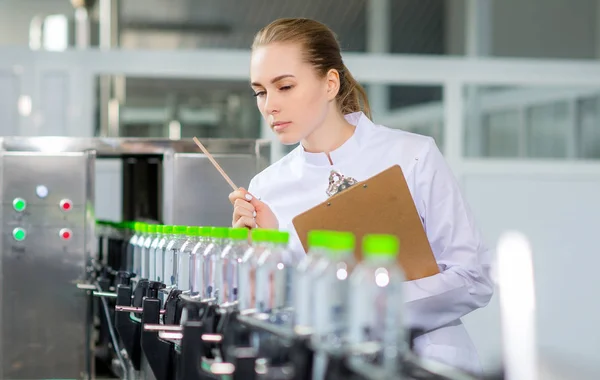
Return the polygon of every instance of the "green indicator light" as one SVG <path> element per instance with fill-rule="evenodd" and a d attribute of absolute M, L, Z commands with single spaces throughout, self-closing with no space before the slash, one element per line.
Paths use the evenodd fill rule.
<path fill-rule="evenodd" d="M 22 212 L 26 207 L 26 202 L 24 199 L 20 198 L 15 198 L 13 201 L 13 205 L 14 209 L 18 212 Z"/>
<path fill-rule="evenodd" d="M 22 241 L 24 240 L 26 236 L 26 231 L 21 228 L 15 228 L 13 231 L 13 235 L 14 239 L 18 241 Z"/>

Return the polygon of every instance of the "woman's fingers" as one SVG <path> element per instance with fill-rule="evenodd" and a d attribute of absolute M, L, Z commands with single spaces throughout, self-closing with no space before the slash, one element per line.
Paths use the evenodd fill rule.
<path fill-rule="evenodd" d="M 239 228 L 242 227 L 251 228 L 255 228 L 256 226 L 256 222 L 254 218 L 246 216 L 241 216 L 238 220 L 234 222 L 233 227 Z"/>

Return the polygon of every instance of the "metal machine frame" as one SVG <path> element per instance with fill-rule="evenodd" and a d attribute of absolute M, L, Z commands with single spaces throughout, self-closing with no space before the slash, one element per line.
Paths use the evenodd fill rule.
<path fill-rule="evenodd" d="M 231 209 L 227 198 L 228 186 L 191 140 L 37 137 L 15 137 L 0 139 L 0 188 L 2 233 L 0 237 L 1 254 L 0 259 L 0 358 L 2 378 L 32 378 L 65 377 L 91 378 L 94 372 L 92 360 L 93 341 L 90 330 L 90 299 L 75 284 L 86 281 L 91 258 L 96 254 L 94 181 L 96 159 L 119 158 L 123 160 L 123 220 L 153 219 L 166 224 L 215 225 L 229 224 Z M 236 183 L 246 186 L 249 179 L 270 164 L 270 142 L 265 140 L 206 139 L 202 142 L 218 160 Z M 25 210 L 17 203 L 19 199 L 25 201 Z"/>

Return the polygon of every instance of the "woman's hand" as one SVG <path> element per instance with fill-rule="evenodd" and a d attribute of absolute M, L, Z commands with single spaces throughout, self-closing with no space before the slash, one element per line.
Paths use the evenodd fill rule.
<path fill-rule="evenodd" d="M 243 188 L 239 188 L 239 189 L 229 194 L 229 199 L 234 208 L 233 212 L 232 227 L 238 227 L 274 229 L 278 229 L 278 222 L 277 218 L 271 209 L 263 202 L 259 200 Z"/>

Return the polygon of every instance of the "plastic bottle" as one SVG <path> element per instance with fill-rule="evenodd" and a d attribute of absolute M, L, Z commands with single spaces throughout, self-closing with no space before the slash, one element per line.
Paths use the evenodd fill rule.
<path fill-rule="evenodd" d="M 288 302 L 290 298 L 288 294 L 289 283 L 293 266 L 292 254 L 287 249 L 287 245 L 289 238 L 288 232 L 274 231 L 268 231 L 268 249 L 265 249 L 257 260 L 256 279 L 256 307 L 259 312 L 265 312 L 274 314 L 279 312 L 285 308 L 291 306 Z"/>
<path fill-rule="evenodd" d="M 192 260 L 192 251 L 198 240 L 198 227 L 192 226 L 188 226 L 186 230 L 187 239 L 181 247 L 178 257 L 177 266 L 177 281 L 176 281 L 178 289 L 185 291 L 190 291 L 191 287 L 190 277 L 192 279 L 191 272 L 194 268 L 194 264 Z"/>
<path fill-rule="evenodd" d="M 251 231 L 252 241 L 250 246 L 243 255 L 239 268 L 239 286 L 238 290 L 239 298 L 239 310 L 256 309 L 256 300 L 255 296 L 256 292 L 256 272 L 258 260 L 262 254 L 270 248 L 269 240 L 269 230 L 256 228 Z"/>
<path fill-rule="evenodd" d="M 294 274 L 293 288 L 294 320 L 294 325 L 301 327 L 313 327 L 313 304 L 314 294 L 313 290 L 314 282 L 314 270 L 320 260 L 323 260 L 326 254 L 327 235 L 330 231 L 315 230 L 308 232 L 308 244 L 309 248 L 307 254 L 299 263 Z"/>
<path fill-rule="evenodd" d="M 121 223 L 109 222 L 110 227 L 109 231 L 115 231 L 120 230 L 122 238 L 117 242 L 115 242 L 115 247 L 110 249 L 109 255 L 110 259 L 108 265 L 112 268 L 133 272 L 133 250 L 128 241 L 136 234 L 135 229 L 135 222 L 119 222 Z"/>
<path fill-rule="evenodd" d="M 173 226 L 173 237 L 168 243 L 165 249 L 164 264 L 164 282 L 167 287 L 176 287 L 177 271 L 177 263 L 179 251 L 187 239 L 186 233 L 187 231 L 187 226 Z"/>
<path fill-rule="evenodd" d="M 403 308 L 402 287 L 405 277 L 396 260 L 399 250 L 399 243 L 396 237 L 392 235 L 376 235 L 364 235 L 363 242 L 363 253 L 364 259 L 356 268 L 350 279 L 351 290 L 348 343 L 352 346 L 359 346 L 365 342 L 378 342 L 382 347 L 376 358 L 369 358 L 382 363 L 388 370 L 395 371 L 399 356 L 407 347 L 403 326 Z"/>
<path fill-rule="evenodd" d="M 238 300 L 238 280 L 239 266 L 246 251 L 250 246 L 248 242 L 249 230 L 246 228 L 231 228 L 229 231 L 229 242 L 223 249 L 221 256 L 221 261 L 223 270 L 222 295 L 222 302 L 233 302 Z"/>
<path fill-rule="evenodd" d="M 156 231 L 154 237 L 151 242 L 149 250 L 149 281 L 157 281 L 156 262 L 157 264 L 157 248 L 159 243 L 163 237 L 163 227 L 165 226 L 159 225 L 155 226 Z"/>
<path fill-rule="evenodd" d="M 142 265 L 143 267 L 142 258 L 142 249 L 145 238 L 146 238 L 147 228 L 146 224 L 138 221 L 135 225 L 135 230 L 137 235 L 137 239 L 135 244 L 133 248 L 133 271 L 136 275 L 136 280 L 142 279 Z"/>
<path fill-rule="evenodd" d="M 349 284 L 349 278 L 356 265 L 354 253 L 355 247 L 355 238 L 352 233 L 342 232 L 329 232 L 325 243 L 327 260 L 320 260 L 315 267 L 314 272 L 315 277 L 314 286 L 313 320 L 314 336 L 321 342 L 333 348 L 340 348 L 344 342 L 347 331 L 348 322 Z"/>
<path fill-rule="evenodd" d="M 133 228 L 133 234 L 129 240 L 129 243 L 127 249 L 127 266 L 126 270 L 130 272 L 135 272 L 136 266 L 141 266 L 141 257 L 139 265 L 136 261 L 135 254 L 138 238 L 139 240 L 139 228 L 137 223 L 131 225 Z"/>
<path fill-rule="evenodd" d="M 141 253 L 142 261 L 141 274 L 141 278 L 145 279 L 149 279 L 150 269 L 150 248 L 152 241 L 155 237 L 157 228 L 155 224 L 146 224 L 146 233 L 142 241 L 137 240 L 141 245 Z"/>
<path fill-rule="evenodd" d="M 157 245 L 156 250 L 156 281 L 159 282 L 166 283 L 164 276 L 165 256 L 165 251 L 168 244 L 174 237 L 173 230 L 173 226 L 166 225 L 162 227 L 162 236 Z"/>
<path fill-rule="evenodd" d="M 212 228 L 208 226 L 198 227 L 197 236 L 197 241 L 191 252 L 191 256 L 190 260 L 194 263 L 190 276 L 190 281 L 191 285 L 190 292 L 190 296 L 196 296 L 203 297 L 205 292 L 206 287 L 204 277 L 205 270 L 204 269 L 204 260 L 203 253 L 211 241 L 210 237 Z"/>
<path fill-rule="evenodd" d="M 227 245 L 228 241 L 229 229 L 226 227 L 212 227 L 211 232 L 210 244 L 206 248 L 203 253 L 205 289 L 204 298 L 214 298 L 218 304 L 221 302 L 222 279 L 222 268 L 221 255 L 223 248 Z"/>

